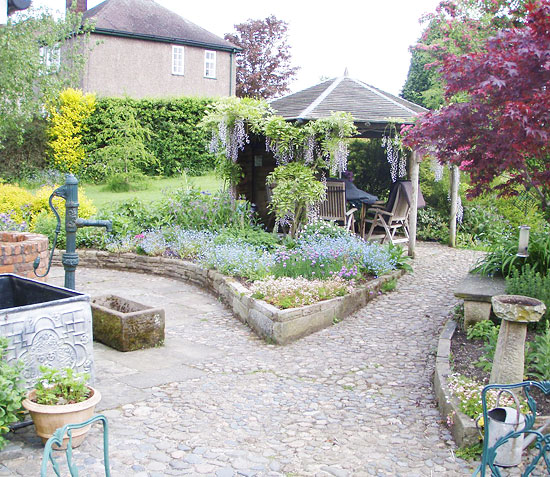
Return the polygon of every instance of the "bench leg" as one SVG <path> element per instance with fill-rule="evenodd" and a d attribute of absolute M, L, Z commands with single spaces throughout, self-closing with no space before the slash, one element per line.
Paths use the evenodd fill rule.
<path fill-rule="evenodd" d="M 492 306 L 490 302 L 485 302 L 464 300 L 464 328 L 467 329 L 471 326 L 480 321 L 484 320 L 488 320 L 490 316 Z"/>

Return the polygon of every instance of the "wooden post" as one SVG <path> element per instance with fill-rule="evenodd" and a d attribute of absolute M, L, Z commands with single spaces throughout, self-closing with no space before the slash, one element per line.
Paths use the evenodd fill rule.
<path fill-rule="evenodd" d="M 450 209 L 449 230 L 449 243 L 450 247 L 456 247 L 457 216 L 458 204 L 459 174 L 459 168 L 455 165 L 451 167 L 450 182 L 450 199 L 451 205 Z"/>
<path fill-rule="evenodd" d="M 411 155 L 409 166 L 410 178 L 412 186 L 412 195 L 409 216 L 409 232 L 408 255 L 414 259 L 415 254 L 417 219 L 418 200 L 419 182 L 419 165 L 422 157 L 414 150 Z"/>

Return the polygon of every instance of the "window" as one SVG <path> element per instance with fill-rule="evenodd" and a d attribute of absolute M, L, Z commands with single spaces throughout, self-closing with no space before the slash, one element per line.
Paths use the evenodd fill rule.
<path fill-rule="evenodd" d="M 61 52 L 59 46 L 53 47 L 40 47 L 40 56 L 45 68 L 48 73 L 53 72 L 57 72 L 60 70 L 61 56 Z"/>
<path fill-rule="evenodd" d="M 172 75 L 184 75 L 184 46 L 172 46 Z"/>
<path fill-rule="evenodd" d="M 204 76 L 208 78 L 216 78 L 216 52 L 214 51 L 205 51 L 205 63 Z"/>

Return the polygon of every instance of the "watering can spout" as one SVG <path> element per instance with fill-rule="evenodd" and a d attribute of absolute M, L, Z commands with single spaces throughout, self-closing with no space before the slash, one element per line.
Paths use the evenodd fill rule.
<path fill-rule="evenodd" d="M 80 228 L 81 227 L 91 226 L 94 227 L 105 227 L 107 232 L 112 232 L 112 222 L 109 220 L 87 220 L 79 218 L 76 221 L 76 226 Z"/>

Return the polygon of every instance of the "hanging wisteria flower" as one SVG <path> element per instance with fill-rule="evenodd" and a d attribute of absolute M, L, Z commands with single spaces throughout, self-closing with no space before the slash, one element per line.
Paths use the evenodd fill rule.
<path fill-rule="evenodd" d="M 444 169 L 445 166 L 439 162 L 436 158 L 432 158 L 431 163 L 431 169 L 434 174 L 434 178 L 436 182 L 440 182 L 443 179 Z"/>

